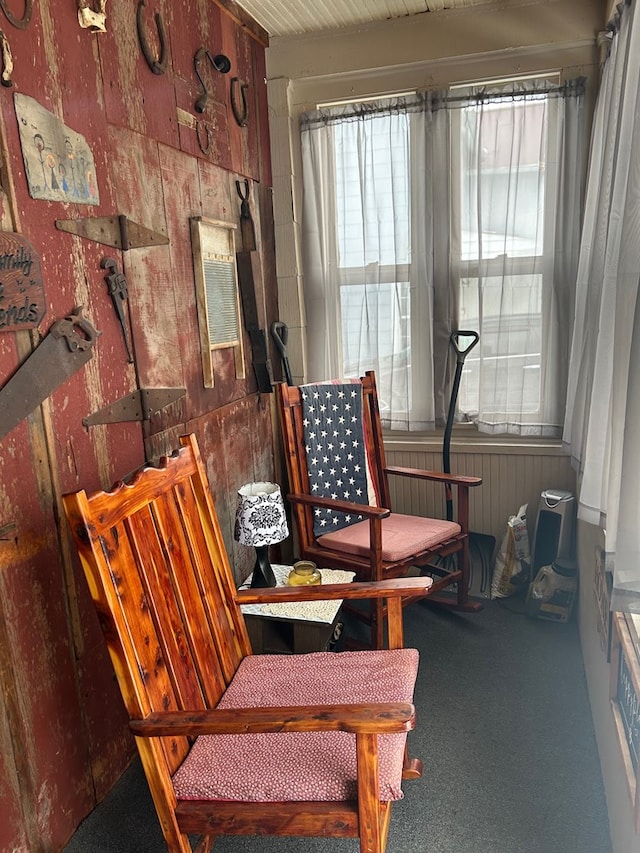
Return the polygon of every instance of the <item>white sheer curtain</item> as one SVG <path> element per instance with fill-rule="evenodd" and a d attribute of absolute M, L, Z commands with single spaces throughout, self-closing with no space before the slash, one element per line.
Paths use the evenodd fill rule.
<path fill-rule="evenodd" d="M 457 138 L 461 189 L 454 197 L 461 209 L 455 220 L 461 222 L 461 233 L 455 237 L 453 258 L 459 258 L 460 311 L 462 326 L 480 331 L 480 346 L 471 355 L 459 408 L 485 432 L 560 437 L 564 413 L 573 300 L 579 247 L 582 101 L 583 80 L 577 80 L 560 87 L 532 81 L 513 84 L 488 96 L 484 89 L 471 89 L 453 118 L 461 124 Z"/>
<path fill-rule="evenodd" d="M 384 427 L 407 430 L 426 430 L 446 420 L 454 358 L 449 342 L 451 331 L 462 328 L 478 330 L 481 342 L 468 361 L 461 386 L 460 413 L 486 431 L 560 435 L 564 407 L 579 223 L 581 83 L 563 85 L 531 81 L 507 88 L 458 90 L 317 110 L 302 117 L 304 270 L 310 380 L 355 375 L 374 367 L 378 378 Z"/>
<path fill-rule="evenodd" d="M 586 200 L 586 214 L 580 257 L 564 438 L 581 475 L 578 516 L 589 522 L 602 525 L 606 531 L 607 566 L 614 572 L 613 608 L 640 613 L 640 433 L 638 426 L 640 411 L 640 317 L 637 303 L 640 283 L 640 17 L 635 0 L 622 7 L 610 33 L 610 51 L 604 67 L 596 106 Z"/>
<path fill-rule="evenodd" d="M 385 427 L 417 431 L 435 427 L 437 391 L 434 370 L 444 371 L 442 358 L 434 364 L 434 299 L 440 312 L 449 310 L 446 258 L 434 247 L 434 208 L 447 217 L 447 152 L 432 140 L 445 115 L 434 115 L 432 121 L 423 121 L 421 100 L 405 98 L 315 111 L 302 120 L 304 292 L 307 319 L 307 349 L 310 381 L 361 375 L 367 369 L 376 368 L 382 416 Z M 442 163 L 430 163 L 428 172 L 446 179 L 428 182 L 416 193 L 412 178 L 417 172 L 426 177 L 425 163 L 441 150 Z M 450 323 L 443 323 L 445 347 Z M 446 264 L 436 277 L 436 263 Z"/>

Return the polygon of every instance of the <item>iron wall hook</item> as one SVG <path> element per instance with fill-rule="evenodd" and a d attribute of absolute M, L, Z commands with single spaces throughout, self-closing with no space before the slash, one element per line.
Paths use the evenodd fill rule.
<path fill-rule="evenodd" d="M 194 69 L 197 77 L 202 87 L 203 92 L 195 103 L 195 108 L 196 112 L 201 113 L 205 111 L 209 95 L 209 92 L 200 70 L 200 63 L 204 58 L 208 59 L 213 68 L 217 71 L 225 74 L 229 72 L 231 68 L 231 62 L 227 56 L 223 54 L 212 55 L 207 47 L 201 47 L 196 53 L 194 57 Z"/>

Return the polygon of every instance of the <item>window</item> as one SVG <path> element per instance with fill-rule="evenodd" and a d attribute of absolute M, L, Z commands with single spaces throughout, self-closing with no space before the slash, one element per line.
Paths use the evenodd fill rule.
<path fill-rule="evenodd" d="M 458 409 L 470 420 L 478 416 L 482 398 L 488 411 L 535 415 L 541 410 L 542 380 L 541 370 L 545 223 L 554 221 L 555 209 L 546 210 L 545 196 L 555 203 L 554 187 L 546 185 L 555 176 L 546 168 L 548 156 L 547 96 L 543 94 L 515 102 L 512 97 L 487 103 L 472 103 L 455 114 L 451 161 L 459 179 L 459 225 L 452 230 L 461 236 L 455 247 L 454 267 L 460 271 L 457 279 L 460 328 L 484 331 L 479 349 L 470 353 L 463 372 Z"/>
<path fill-rule="evenodd" d="M 410 197 L 408 139 L 405 124 L 385 114 L 372 119 L 367 151 L 358 150 L 352 136 L 353 124 L 336 125 L 335 139 L 337 211 L 337 237 L 339 266 L 342 357 L 342 374 L 346 377 L 359 376 L 363 363 L 376 363 L 382 410 L 391 408 L 385 400 L 396 394 L 395 407 L 402 407 L 407 395 L 407 384 L 410 368 L 411 336 L 410 324 L 411 306 L 409 273 L 411 257 L 409 201 Z M 375 189 L 360 184 L 359 159 L 365 157 L 375 182 Z M 387 211 L 396 211 L 392 222 L 388 217 Z"/>
<path fill-rule="evenodd" d="M 470 329 L 480 333 L 480 344 L 470 353 L 460 387 L 459 414 L 487 431 L 560 436 L 566 385 L 566 369 L 579 229 L 579 135 L 576 131 L 583 81 L 562 85 L 544 80 L 527 80 L 494 87 L 473 87 L 319 110 L 304 116 L 302 127 L 304 203 L 305 277 L 309 349 L 312 380 L 376 369 L 385 426 L 407 430 L 431 428 L 446 419 L 455 356 L 448 341 L 453 330 Z"/>

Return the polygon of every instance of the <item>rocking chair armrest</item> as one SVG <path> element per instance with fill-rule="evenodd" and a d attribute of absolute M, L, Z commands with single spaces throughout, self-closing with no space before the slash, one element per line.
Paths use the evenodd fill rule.
<path fill-rule="evenodd" d="M 390 598 L 407 596 L 412 597 L 426 595 L 433 582 L 433 578 L 416 576 L 377 581 L 370 581 L 341 584 L 324 584 L 318 585 L 243 589 L 236 592 L 235 599 L 238 604 L 254 604 L 322 600 L 353 599 L 369 599 Z"/>
<path fill-rule="evenodd" d="M 381 519 L 390 515 L 391 510 L 387 508 L 317 496 L 308 495 L 299 493 L 291 493 L 286 496 L 293 503 L 297 503 L 315 507 L 330 509 L 347 513 L 355 514 L 374 519 Z"/>
<path fill-rule="evenodd" d="M 135 736 L 155 737 L 172 736 L 197 736 L 207 734 L 243 734 L 277 732 L 342 731 L 359 734 L 380 734 L 409 732 L 415 726 L 415 709 L 412 703 L 372 703 L 359 704 L 292 706 L 157 712 L 139 720 L 131 720 L 128 725 Z"/>
<path fill-rule="evenodd" d="M 390 474 L 446 483 L 463 487 L 474 487 L 482 484 L 482 478 L 470 476 L 450 474 L 427 470 L 395 466 L 386 466 L 385 473 Z"/>

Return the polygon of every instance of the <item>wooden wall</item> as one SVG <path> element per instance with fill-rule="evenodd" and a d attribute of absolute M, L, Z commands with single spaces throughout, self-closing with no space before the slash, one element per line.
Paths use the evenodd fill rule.
<path fill-rule="evenodd" d="M 0 329 L 0 419 L 3 387 L 42 342 L 53 323 L 79 305 L 99 333 L 91 358 L 0 440 L 0 690 L 0 851 L 59 851 L 84 816 L 104 797 L 130 760 L 134 749 L 96 618 L 61 515 L 60 495 L 70 490 L 106 487 L 141 464 L 175 448 L 178 434 L 193 430 L 198 437 L 238 577 L 249 572 L 250 553 L 231 541 L 235 490 L 246 480 L 274 478 L 271 396 L 257 394 L 249 342 L 245 339 L 246 378 L 239 380 L 230 350 L 214 354 L 215 387 L 203 386 L 189 220 L 196 215 L 240 226 L 236 180 L 247 180 L 263 270 L 257 296 L 260 325 L 267 330 L 277 315 L 265 79 L 265 34 L 234 7 L 209 0 L 149 0 L 139 8 L 152 59 L 162 57 L 155 16 L 160 13 L 166 40 L 166 71 L 156 74 L 145 59 L 136 23 L 139 2 L 108 0 L 104 33 L 80 26 L 77 0 L 38 0 L 28 22 L 1 20 L 13 64 L 5 49 L 4 83 L 0 90 L 0 231 L 26 236 L 41 262 L 46 311 L 37 329 Z M 163 244 L 124 249 L 58 230 L 55 222 L 121 215 L 167 239 Z M 175 403 L 146 419 L 86 426 L 83 419 L 141 389 L 184 388 L 185 394 Z M 101 263 L 106 256 L 114 259 L 126 278 L 129 298 L 124 302 L 135 358 L 130 364 Z M 202 47 L 231 59 L 231 71 L 224 75 L 205 62 L 202 73 L 210 93 L 205 111 L 194 109 L 202 89 L 194 71 L 194 55 Z M 229 104 L 232 76 L 248 84 L 248 123 L 240 127 Z M 62 138 L 82 136 L 96 166 L 91 175 Z M 39 149 L 34 140 L 31 106 L 52 114 Z M 32 167 L 39 154 L 44 184 L 58 187 L 59 197 L 40 198 Z M 45 383 L 60 370 L 55 355 L 37 374 Z M 96 187 L 100 203 L 89 204 Z M 34 381 L 27 364 L 25 384 Z"/>

